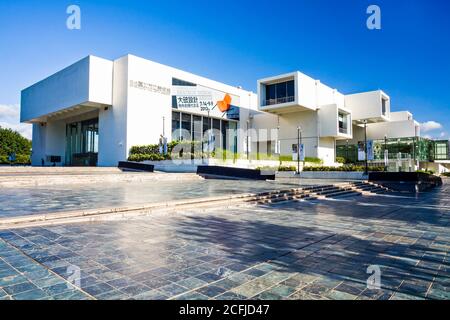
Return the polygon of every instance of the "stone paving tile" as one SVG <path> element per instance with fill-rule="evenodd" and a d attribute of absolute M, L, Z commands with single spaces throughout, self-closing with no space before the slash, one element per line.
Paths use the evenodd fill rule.
<path fill-rule="evenodd" d="M 0 193 L 0 202 L 2 206 L 0 210 L 0 218 L 21 215 L 28 215 L 43 212 L 51 212 L 120 206 L 121 207 L 140 204 L 221 195 L 227 193 L 249 193 L 269 191 L 275 188 L 292 188 L 292 183 L 265 182 L 241 181 L 237 184 L 233 181 L 222 181 L 218 183 L 213 180 L 199 180 L 185 181 L 181 184 L 176 181 L 159 181 L 156 190 L 154 181 L 147 181 L 111 184 L 106 189 L 103 183 L 88 185 L 71 185 L 69 193 L 66 186 L 44 186 L 29 188 L 1 188 Z M 314 183 L 314 181 L 308 181 L 306 185 Z M 164 191 L 171 190 L 171 192 Z"/>
<path fill-rule="evenodd" d="M 191 210 L 175 215 L 156 214 L 148 217 L 128 220 L 53 226 L 0 231 L 0 299 L 188 299 L 328 299 L 341 300 L 449 299 L 449 262 L 450 190 L 447 182 L 441 189 L 414 197 L 398 195 L 363 197 L 327 201 L 295 202 L 261 205 L 253 207 L 213 208 L 199 212 Z M 381 290 L 367 289 L 368 269 L 370 265 L 379 265 L 381 273 Z M 73 267 L 80 268 L 79 287 L 67 285 L 72 273 L 68 271 Z"/>

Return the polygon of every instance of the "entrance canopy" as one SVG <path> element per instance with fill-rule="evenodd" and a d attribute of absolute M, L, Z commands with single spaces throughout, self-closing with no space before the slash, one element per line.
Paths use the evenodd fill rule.
<path fill-rule="evenodd" d="M 112 105 L 112 84 L 113 62 L 92 56 L 89 56 L 76 63 L 35 84 L 28 88 L 23 90 L 21 96 L 21 122 L 34 123 L 45 123 L 52 119 L 56 120 L 92 111 L 92 110 Z"/>

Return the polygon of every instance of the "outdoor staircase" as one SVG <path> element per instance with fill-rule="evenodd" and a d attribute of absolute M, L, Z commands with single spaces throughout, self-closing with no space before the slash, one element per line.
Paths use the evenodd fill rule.
<path fill-rule="evenodd" d="M 313 186 L 293 189 L 267 192 L 259 194 L 246 200 L 245 202 L 260 204 L 273 204 L 287 201 L 333 199 L 365 195 L 366 196 L 385 193 L 391 191 L 387 188 L 370 182 L 346 182 L 344 183 L 340 183 L 328 185 Z"/>
<path fill-rule="evenodd" d="M 365 181 L 363 182 L 351 182 L 350 184 L 354 190 L 360 192 L 364 195 L 379 194 L 381 194 L 389 192 L 393 192 L 393 190 L 375 183 Z"/>

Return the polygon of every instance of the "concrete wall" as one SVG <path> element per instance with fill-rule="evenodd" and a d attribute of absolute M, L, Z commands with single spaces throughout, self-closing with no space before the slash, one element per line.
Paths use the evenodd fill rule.
<path fill-rule="evenodd" d="M 352 111 L 353 120 L 376 119 L 382 119 L 382 97 L 387 99 L 386 108 L 386 115 L 385 117 L 388 121 L 390 112 L 390 101 L 389 97 L 380 90 L 355 94 L 347 95 L 345 97 L 345 107 Z"/>
<path fill-rule="evenodd" d="M 333 165 L 335 164 L 336 144 L 336 140 L 333 138 L 329 137 L 327 138 L 320 138 L 319 141 L 319 145 L 317 153 L 317 157 L 321 159 L 324 163 L 324 165 L 329 166 Z"/>
<path fill-rule="evenodd" d="M 32 150 L 31 161 L 33 166 L 40 166 L 42 158 L 45 162 L 46 137 L 46 128 L 45 124 L 34 123 L 32 130 Z"/>
<path fill-rule="evenodd" d="M 94 103 L 110 105 L 112 96 L 112 62 L 107 60 L 92 56 L 88 56 L 74 64 L 35 84 L 22 91 L 21 96 L 21 122 L 46 122 L 39 119 L 39 118 L 74 106 L 90 102 Z"/>
<path fill-rule="evenodd" d="M 396 112 L 391 112 L 390 115 L 390 120 L 393 121 L 400 121 L 413 120 L 413 116 L 410 112 L 406 111 L 400 111 Z"/>
<path fill-rule="evenodd" d="M 113 84 L 113 90 L 112 107 L 105 110 L 105 108 L 101 109 L 99 115 L 99 145 L 98 166 L 117 166 L 118 161 L 127 159 L 127 116 L 128 94 L 128 55 L 114 61 Z"/>
<path fill-rule="evenodd" d="M 368 139 L 384 139 L 385 135 L 389 138 L 397 138 L 412 137 L 416 136 L 416 126 L 414 121 L 410 120 L 404 121 L 396 121 L 380 123 L 371 124 L 367 126 L 367 131 Z"/>

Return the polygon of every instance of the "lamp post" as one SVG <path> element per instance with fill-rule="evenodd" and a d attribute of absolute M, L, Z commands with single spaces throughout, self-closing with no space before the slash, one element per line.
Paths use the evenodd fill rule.
<path fill-rule="evenodd" d="M 385 166 L 384 171 L 387 172 L 388 166 L 389 157 L 388 159 L 387 141 L 387 135 L 385 135 L 384 138 L 384 152 Z"/>
<path fill-rule="evenodd" d="M 297 129 L 297 174 L 300 175 L 300 154 L 301 138 L 301 126 L 298 126 Z"/>
<path fill-rule="evenodd" d="M 368 156 L 367 151 L 368 153 L 367 146 L 367 120 L 364 120 L 364 123 L 365 139 L 364 147 L 365 151 L 365 175 L 368 175 Z"/>
<path fill-rule="evenodd" d="M 247 124 L 246 141 L 246 148 L 247 156 L 247 160 L 249 160 L 249 125 L 250 121 L 251 120 L 247 119 L 246 124 Z"/>
<path fill-rule="evenodd" d="M 349 141 L 347 138 L 346 143 L 346 162 L 348 163 L 349 160 L 347 159 L 349 158 L 348 155 Z"/>
<path fill-rule="evenodd" d="M 277 133 L 276 148 L 279 159 L 280 159 L 281 154 L 281 150 L 280 133 L 280 118 L 278 115 L 277 124 Z"/>

